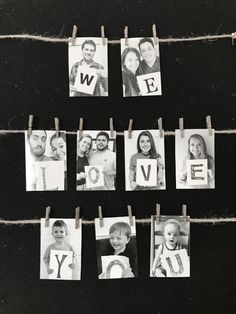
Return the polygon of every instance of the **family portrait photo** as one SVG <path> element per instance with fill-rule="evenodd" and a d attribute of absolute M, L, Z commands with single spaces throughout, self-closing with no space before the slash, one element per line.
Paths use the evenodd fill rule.
<path fill-rule="evenodd" d="M 161 83 L 160 60 L 159 47 L 159 43 L 154 44 L 153 38 L 149 37 L 142 38 L 128 38 L 128 45 L 125 45 L 125 40 L 123 37 L 121 40 L 121 66 L 122 70 L 123 90 L 123 97 L 141 96 L 145 96 L 162 95 Z"/>
<path fill-rule="evenodd" d="M 187 216 L 187 222 L 184 221 L 182 216 L 160 216 L 160 219 L 157 223 L 156 216 L 151 216 L 151 231 L 150 264 L 150 277 L 157 277 L 161 278 L 170 277 L 190 277 L 190 247 L 189 243 L 190 235 L 190 222 Z"/>
<path fill-rule="evenodd" d="M 101 228 L 99 218 L 95 219 L 96 248 L 97 250 L 97 259 L 98 279 L 110 279 L 129 278 L 138 277 L 137 249 L 136 242 L 136 238 L 135 217 L 133 217 L 134 224 L 131 226 L 129 221 L 129 217 L 113 217 L 109 218 L 103 218 L 103 225 Z"/>
<path fill-rule="evenodd" d="M 76 38 L 74 46 L 71 41 L 68 46 L 69 78 L 69 97 L 92 96 L 108 96 L 108 67 L 107 38 L 104 45 L 102 37 L 91 37 L 93 38 L 79 37 L 81 38 Z"/>
<path fill-rule="evenodd" d="M 49 218 L 49 226 L 45 227 L 45 217 L 41 221 L 41 237 L 40 260 L 40 279 L 69 280 L 81 280 L 81 256 L 82 234 L 82 224 L 80 218 L 80 227 L 76 229 L 75 226 L 75 219 L 53 218 L 55 219 Z"/>
<path fill-rule="evenodd" d="M 181 137 L 180 129 L 175 131 L 175 147 L 176 169 L 176 189 L 215 189 L 215 153 L 214 130 L 212 135 L 209 135 L 208 129 L 184 129 L 184 137 Z"/>
<path fill-rule="evenodd" d="M 26 191 L 63 191 L 67 189 L 67 161 L 66 138 L 66 131 L 60 131 L 57 137 L 56 131 L 32 130 L 30 136 L 26 130 L 25 133 L 25 152 L 26 186 Z"/>
<path fill-rule="evenodd" d="M 77 133 L 77 154 L 76 177 L 76 191 L 107 190 L 115 190 L 116 182 L 116 132 L 111 137 L 110 131 L 89 131 L 85 130 L 81 136 L 79 130 Z"/>
<path fill-rule="evenodd" d="M 125 131 L 124 135 L 125 143 L 125 171 L 126 191 L 151 190 L 162 190 L 166 189 L 165 168 L 165 158 L 164 137 L 162 138 L 160 137 L 159 130 L 153 130 L 133 130 L 131 138 L 128 137 L 128 131 Z"/>

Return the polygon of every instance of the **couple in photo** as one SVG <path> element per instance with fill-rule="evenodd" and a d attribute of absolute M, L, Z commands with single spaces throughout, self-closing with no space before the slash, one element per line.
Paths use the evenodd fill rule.
<path fill-rule="evenodd" d="M 141 96 L 141 93 L 138 84 L 137 80 L 137 76 L 156 72 L 160 72 L 160 62 L 159 58 L 156 54 L 155 47 L 152 38 L 143 38 L 138 42 L 139 51 L 133 47 L 128 47 L 123 50 L 121 58 L 122 66 L 123 88 L 123 94 L 125 97 L 132 96 Z"/>

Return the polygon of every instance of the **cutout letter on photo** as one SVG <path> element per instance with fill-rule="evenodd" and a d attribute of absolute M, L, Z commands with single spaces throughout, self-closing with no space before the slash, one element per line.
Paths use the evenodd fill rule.
<path fill-rule="evenodd" d="M 166 276 L 169 277 L 189 277 L 190 275 L 190 268 L 189 257 L 188 257 L 186 249 L 180 249 L 182 250 L 167 251 L 169 252 L 163 254 L 161 257 L 161 263 L 162 267 L 166 270 Z"/>
<path fill-rule="evenodd" d="M 64 190 L 64 175 L 65 177 L 64 170 L 64 161 L 37 161 L 39 162 L 35 162 L 36 184 L 36 190 L 39 191 L 49 191 Z"/>
<path fill-rule="evenodd" d="M 72 264 L 73 254 L 73 252 L 71 251 L 51 250 L 50 253 L 50 263 L 49 267 L 53 270 L 52 274 L 49 275 L 49 279 L 67 280 L 71 280 L 72 278 L 72 270 L 70 266 L 68 265 Z"/>
<path fill-rule="evenodd" d="M 87 188 L 91 188 L 100 187 L 104 186 L 104 181 L 103 166 L 99 165 L 100 166 L 85 166 L 86 180 L 86 182 Z"/>
<path fill-rule="evenodd" d="M 141 95 L 144 96 L 160 95 L 162 94 L 161 87 L 161 79 L 160 72 L 153 72 L 155 73 L 150 73 L 148 74 L 137 76 L 138 85 L 141 92 Z"/>
<path fill-rule="evenodd" d="M 82 66 L 78 68 L 78 71 L 76 77 L 74 86 L 78 92 L 82 92 L 91 95 L 93 95 L 94 91 L 98 76 L 97 75 L 97 70 L 95 69 L 84 67 L 83 68 Z"/>
<path fill-rule="evenodd" d="M 208 184 L 208 180 L 207 163 L 207 159 L 201 159 L 195 160 L 197 159 L 193 160 L 188 160 L 186 161 L 187 179 L 187 183 L 190 185 L 204 185 Z"/>
<path fill-rule="evenodd" d="M 128 257 L 124 256 L 114 255 L 110 256 L 103 256 L 101 257 L 102 261 L 102 274 L 103 274 L 101 279 L 108 279 L 123 278 L 128 277 L 127 271 L 131 272 L 130 271 L 130 266 Z"/>
<path fill-rule="evenodd" d="M 136 183 L 141 186 L 156 186 L 157 184 L 157 160 L 155 159 L 138 159 L 137 162 L 137 166 L 136 170 L 137 172 L 136 179 Z"/>

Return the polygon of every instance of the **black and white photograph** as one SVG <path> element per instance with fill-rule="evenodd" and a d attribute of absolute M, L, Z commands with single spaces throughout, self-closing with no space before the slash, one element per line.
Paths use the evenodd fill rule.
<path fill-rule="evenodd" d="M 110 131 L 89 131 L 85 130 L 81 135 L 79 131 L 77 133 L 77 154 L 76 177 L 76 190 L 79 191 L 105 190 L 109 191 L 115 190 L 116 182 L 116 131 L 112 136 Z"/>
<path fill-rule="evenodd" d="M 214 130 L 212 130 L 212 135 L 209 135 L 208 129 L 185 129 L 184 132 L 184 137 L 181 137 L 180 130 L 175 130 L 175 147 L 176 169 L 176 189 L 215 189 L 215 153 Z"/>
<path fill-rule="evenodd" d="M 63 191 L 67 189 L 67 161 L 66 138 L 66 131 L 60 131 L 57 137 L 56 131 L 42 130 L 33 130 L 29 136 L 27 131 L 25 131 L 25 155 L 26 177 L 26 191 Z"/>
<path fill-rule="evenodd" d="M 183 216 L 160 216 L 158 221 L 156 221 L 156 216 L 151 216 L 151 231 L 150 264 L 150 277 L 157 277 L 161 278 L 170 277 L 190 277 L 190 245 L 189 241 L 190 237 L 190 226 L 189 217 L 186 217 L 187 222 L 184 222 Z"/>
<path fill-rule="evenodd" d="M 142 38 L 128 38 L 128 43 L 126 46 L 124 38 L 121 39 L 121 66 L 122 70 L 123 90 L 123 97 L 141 96 L 145 96 L 162 95 L 161 81 L 160 62 L 159 43 L 154 43 L 153 38 L 149 37 Z"/>
<path fill-rule="evenodd" d="M 83 37 L 79 37 L 81 38 L 76 38 L 75 43 L 69 42 L 68 50 L 69 66 L 69 97 L 95 96 L 108 96 L 108 51 L 107 40 L 105 37 L 105 44 L 101 37 L 89 37 L 91 38 Z"/>
<path fill-rule="evenodd" d="M 164 137 L 160 138 L 159 130 L 152 129 L 154 130 L 133 130 L 131 134 L 131 138 L 128 137 L 128 131 L 124 131 L 125 145 L 125 173 L 126 191 L 153 190 L 162 190 L 166 189 L 165 168 L 165 156 Z"/>
<path fill-rule="evenodd" d="M 103 218 L 103 226 L 101 227 L 99 218 L 95 219 L 96 246 L 97 252 L 98 279 L 110 279 L 129 278 L 138 277 L 137 249 L 136 240 L 136 236 L 135 217 L 133 217 L 133 226 L 130 225 L 129 217 L 113 217 L 109 218 Z"/>
<path fill-rule="evenodd" d="M 69 280 L 81 280 L 81 256 L 82 234 L 82 222 L 80 218 L 79 228 L 75 229 L 75 219 L 53 218 L 49 218 L 49 226 L 45 227 L 45 217 L 41 221 L 41 237 L 40 260 L 40 279 Z"/>

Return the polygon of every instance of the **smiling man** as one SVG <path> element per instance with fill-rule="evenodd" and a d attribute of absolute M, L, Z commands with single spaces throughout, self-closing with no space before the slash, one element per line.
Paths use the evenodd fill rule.
<path fill-rule="evenodd" d="M 159 58 L 156 54 L 155 48 L 152 39 L 147 37 L 148 38 L 143 38 L 140 40 L 138 45 L 140 50 L 140 53 L 143 59 L 140 63 L 139 67 L 136 73 L 136 75 L 142 75 L 157 72 L 161 71 L 160 70 L 160 62 Z"/>
<path fill-rule="evenodd" d="M 106 93 L 108 89 L 108 85 L 106 71 L 104 70 L 104 66 L 98 63 L 97 63 L 93 60 L 96 50 L 96 45 L 94 41 L 92 40 L 85 40 L 82 45 L 82 55 L 83 59 L 73 65 L 71 71 L 69 80 L 70 82 L 70 91 L 72 96 L 102 96 L 105 91 Z M 88 68 L 97 70 L 96 71 L 97 77 L 97 81 L 92 95 L 82 92 L 77 91 L 74 86 L 76 80 L 77 74 L 80 69 L 81 66 L 84 69 Z M 85 83 L 89 85 L 92 79 L 92 77 L 85 74 L 83 78 L 81 79 L 82 83 Z"/>
<path fill-rule="evenodd" d="M 108 148 L 109 141 L 109 137 L 108 133 L 102 131 L 97 134 L 96 141 L 96 149 L 91 155 L 89 159 L 89 165 L 92 165 L 96 166 L 101 165 L 103 166 L 104 180 L 104 187 L 102 188 L 91 188 L 94 190 L 114 190 L 115 188 L 116 165 L 116 154 L 113 152 Z"/>

